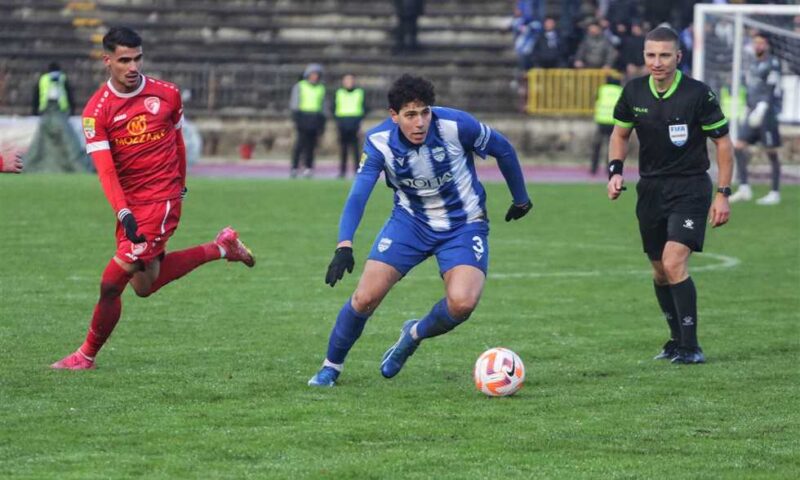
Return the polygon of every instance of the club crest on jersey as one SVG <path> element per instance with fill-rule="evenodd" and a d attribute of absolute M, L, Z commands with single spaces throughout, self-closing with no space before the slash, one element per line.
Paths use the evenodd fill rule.
<path fill-rule="evenodd" d="M 675 145 L 679 147 L 683 146 L 687 142 L 688 136 L 688 126 L 685 124 L 680 124 L 678 125 L 669 125 L 669 135 L 671 142 Z"/>
<path fill-rule="evenodd" d="M 96 136 L 95 125 L 96 119 L 88 117 L 83 119 L 83 128 L 85 135 L 87 139 L 92 139 Z"/>
<path fill-rule="evenodd" d="M 443 147 L 434 147 L 431 151 L 433 157 L 437 162 L 441 162 L 442 161 L 446 158 L 446 154 L 445 151 Z"/>
<path fill-rule="evenodd" d="M 391 247 L 392 241 L 390 238 L 384 237 L 379 241 L 378 247 L 378 251 L 382 253 L 386 251 Z"/>
<path fill-rule="evenodd" d="M 160 108 L 160 99 L 157 97 L 147 97 L 144 101 L 144 105 L 147 111 L 156 116 Z"/>

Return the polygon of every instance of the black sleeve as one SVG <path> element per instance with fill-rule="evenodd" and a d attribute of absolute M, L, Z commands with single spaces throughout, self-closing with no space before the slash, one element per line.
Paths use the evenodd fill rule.
<path fill-rule="evenodd" d="M 635 118 L 631 110 L 628 99 L 628 97 L 630 90 L 626 85 L 614 109 L 614 124 L 626 128 L 633 128 Z"/>
<path fill-rule="evenodd" d="M 721 110 L 717 95 L 706 85 L 705 85 L 697 107 L 698 111 L 698 119 L 705 135 L 714 138 L 719 138 L 728 134 L 729 128 L 728 121 Z"/>

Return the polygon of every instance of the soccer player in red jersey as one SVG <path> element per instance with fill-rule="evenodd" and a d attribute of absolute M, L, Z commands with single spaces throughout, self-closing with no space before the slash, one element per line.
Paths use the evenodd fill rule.
<path fill-rule="evenodd" d="M 52 365 L 56 369 L 84 370 L 94 368 L 95 356 L 112 332 L 121 315 L 121 295 L 129 282 L 138 296 L 147 297 L 168 283 L 183 276 L 204 263 L 222 258 L 243 263 L 251 268 L 256 262 L 250 251 L 239 239 L 236 231 L 228 227 L 219 232 L 215 241 L 165 255 L 166 243 L 176 229 L 180 219 L 182 199 L 186 192 L 186 153 L 181 131 L 183 111 L 180 92 L 174 84 L 148 77 L 141 73 L 143 53 L 141 37 L 132 29 L 114 26 L 103 38 L 105 53 L 103 59 L 111 77 L 89 100 L 83 112 L 82 124 L 88 152 L 92 157 L 104 192 L 118 219 L 116 230 L 117 250 L 102 274 L 99 300 L 95 308 L 85 342 L 78 350 Z"/>

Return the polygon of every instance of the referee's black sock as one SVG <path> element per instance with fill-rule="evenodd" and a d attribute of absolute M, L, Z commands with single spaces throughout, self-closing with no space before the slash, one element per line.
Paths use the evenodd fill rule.
<path fill-rule="evenodd" d="M 653 281 L 656 296 L 660 307 L 669 326 L 671 339 L 680 342 L 681 336 L 681 331 L 675 304 L 671 290 L 671 288 L 668 284 L 660 285 Z"/>
<path fill-rule="evenodd" d="M 691 277 L 687 277 L 684 281 L 670 286 L 679 322 L 681 333 L 681 346 L 687 348 L 694 348 L 698 347 L 697 336 L 697 313 L 696 290 L 694 283 Z"/>

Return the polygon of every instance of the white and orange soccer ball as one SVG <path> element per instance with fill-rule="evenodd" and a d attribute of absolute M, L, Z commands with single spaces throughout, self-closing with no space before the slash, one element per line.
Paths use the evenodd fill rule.
<path fill-rule="evenodd" d="M 509 349 L 499 347 L 487 350 L 477 359 L 474 369 L 474 380 L 477 389 L 488 396 L 507 396 L 512 395 L 522 388 L 525 378 L 525 367 L 519 356 Z"/>

